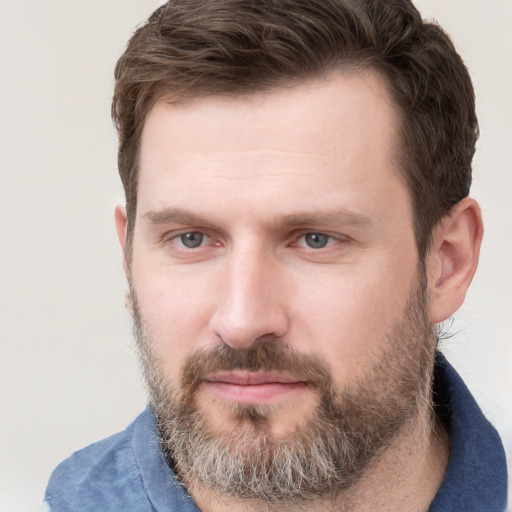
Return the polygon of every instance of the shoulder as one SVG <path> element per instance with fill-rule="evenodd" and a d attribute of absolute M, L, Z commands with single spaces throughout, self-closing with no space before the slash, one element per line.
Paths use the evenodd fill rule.
<path fill-rule="evenodd" d="M 49 505 L 52 512 L 68 512 L 72 511 L 89 512 L 100 510 L 104 512 L 117 511 L 124 509 L 136 512 L 150 512 L 154 510 L 147 497 L 134 453 L 132 440 L 135 425 L 142 420 L 142 414 L 124 431 L 102 440 L 76 452 L 58 466 L 54 471 L 50 479 L 46 493 L 45 500 Z"/>
<path fill-rule="evenodd" d="M 434 375 L 434 397 L 436 412 L 438 416 L 448 429 L 450 436 L 450 457 L 443 482 L 430 508 L 430 512 L 459 510 L 467 512 L 501 512 L 505 510 L 507 499 L 507 468 L 504 448 L 498 433 L 484 415 L 468 388 L 455 370 L 442 355 L 438 353 Z"/>

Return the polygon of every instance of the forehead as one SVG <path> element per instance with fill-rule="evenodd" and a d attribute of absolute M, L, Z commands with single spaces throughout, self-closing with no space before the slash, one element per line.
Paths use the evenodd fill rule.
<path fill-rule="evenodd" d="M 180 201 L 192 205 L 195 200 L 190 188 L 192 186 L 201 207 L 209 193 L 237 196 L 239 202 L 276 199 L 284 208 L 309 190 L 310 200 L 355 201 L 358 195 L 366 195 L 366 201 L 384 192 L 378 185 L 402 186 L 396 158 L 398 115 L 389 95 L 385 79 L 371 70 L 339 72 L 323 80 L 309 81 L 293 87 L 275 89 L 262 93 L 238 97 L 214 96 L 195 99 L 180 105 L 173 105 L 161 99 L 147 116 L 141 143 L 138 210 L 161 208 Z M 330 197 L 335 191 L 339 197 Z"/>
<path fill-rule="evenodd" d="M 249 122 L 256 128 L 263 128 L 272 137 L 271 128 L 287 128 L 274 143 L 287 141 L 287 132 L 293 129 L 293 136 L 301 132 L 307 137 L 319 129 L 326 136 L 331 123 L 337 124 L 339 129 L 346 127 L 351 130 L 357 127 L 367 130 L 371 125 L 378 127 L 372 120 L 378 115 L 387 120 L 390 127 L 398 121 L 398 114 L 389 93 L 386 77 L 374 70 L 348 68 L 329 75 L 322 79 L 312 79 L 296 85 L 255 92 L 251 94 L 212 95 L 182 100 L 164 95 L 158 100 L 146 119 L 141 144 L 143 151 L 150 141 L 158 137 L 152 127 L 158 123 L 157 132 L 165 122 L 164 118 L 177 126 L 175 137 L 178 145 L 191 133 L 195 133 L 198 140 L 201 135 L 201 143 L 213 142 L 216 146 L 218 142 L 204 137 L 214 128 L 211 122 L 222 116 L 225 122 L 222 128 L 227 130 L 239 121 L 247 127 Z M 246 142 L 249 147 L 254 139 L 254 134 L 246 129 L 242 132 L 236 131 L 231 138 L 232 144 Z M 343 133 L 332 134 L 336 136 Z"/>

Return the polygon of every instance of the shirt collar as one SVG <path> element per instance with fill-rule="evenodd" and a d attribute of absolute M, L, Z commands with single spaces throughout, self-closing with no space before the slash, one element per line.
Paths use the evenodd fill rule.
<path fill-rule="evenodd" d="M 496 512 L 505 510 L 507 497 L 507 473 L 504 449 L 498 434 L 495 429 L 486 418 L 462 379 L 441 353 L 437 353 L 434 374 L 434 402 L 437 415 L 447 426 L 450 436 L 450 457 L 443 482 L 431 505 L 430 512 L 443 512 L 459 510 L 467 512 L 476 511 Z"/>

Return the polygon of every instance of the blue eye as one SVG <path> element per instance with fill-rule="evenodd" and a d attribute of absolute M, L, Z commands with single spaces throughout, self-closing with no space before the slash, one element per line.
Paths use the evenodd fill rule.
<path fill-rule="evenodd" d="M 305 243 L 308 247 L 315 249 L 319 249 L 323 248 L 327 246 L 331 237 L 327 235 L 319 233 L 308 233 L 303 235 Z"/>
<path fill-rule="evenodd" d="M 204 238 L 204 234 L 200 232 L 190 232 L 179 235 L 179 238 L 181 243 L 186 247 L 191 249 L 196 248 L 202 245 Z"/>

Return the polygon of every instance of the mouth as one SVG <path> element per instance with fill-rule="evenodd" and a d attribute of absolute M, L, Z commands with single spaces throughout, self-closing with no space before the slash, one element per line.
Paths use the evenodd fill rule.
<path fill-rule="evenodd" d="M 226 400 L 234 401 L 241 404 L 250 404 L 267 403 L 285 397 L 289 398 L 291 394 L 302 391 L 307 388 L 308 382 L 291 375 L 277 373 L 245 372 L 230 372 L 218 373 L 206 376 L 203 382 L 205 389 L 213 395 Z"/>

